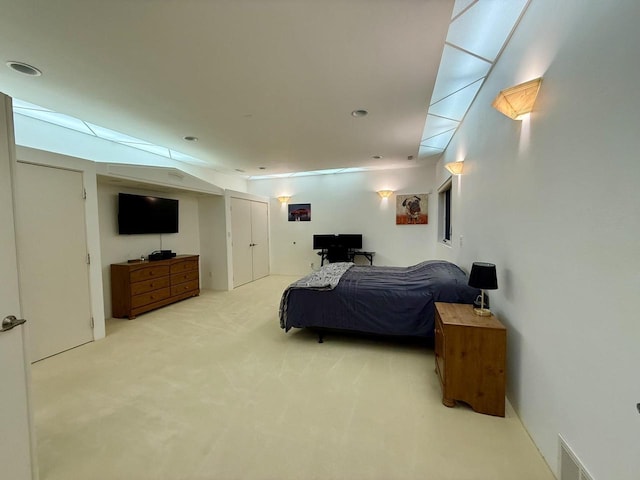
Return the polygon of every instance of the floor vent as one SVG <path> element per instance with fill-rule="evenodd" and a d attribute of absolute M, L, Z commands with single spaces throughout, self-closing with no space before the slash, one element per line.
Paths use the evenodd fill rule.
<path fill-rule="evenodd" d="M 593 480 L 593 478 L 587 471 L 578 458 L 563 438 L 563 437 L 559 435 L 559 443 L 560 447 L 559 460 L 560 475 L 559 480 Z"/>

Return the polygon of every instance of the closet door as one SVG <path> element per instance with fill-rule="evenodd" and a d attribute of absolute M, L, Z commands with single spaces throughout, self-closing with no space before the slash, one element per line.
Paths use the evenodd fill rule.
<path fill-rule="evenodd" d="M 33 362 L 94 340 L 91 315 L 88 263 L 82 173 L 75 171 L 29 164 L 18 163 L 16 174 L 16 234 L 18 242 L 18 263 L 24 316 L 29 319 L 30 351 Z"/>
<path fill-rule="evenodd" d="M 252 281 L 253 279 L 253 268 L 251 230 L 251 202 L 245 199 L 231 198 L 232 236 L 233 281 L 234 288 Z"/>
<path fill-rule="evenodd" d="M 253 280 L 255 280 L 269 275 L 269 247 L 268 224 L 268 208 L 266 203 L 251 201 L 251 216 L 252 248 Z"/>
<path fill-rule="evenodd" d="M 234 288 L 263 277 L 269 275 L 269 247 L 268 224 L 268 208 L 266 203 L 236 198 L 231 198 L 232 238 L 233 280 Z"/>

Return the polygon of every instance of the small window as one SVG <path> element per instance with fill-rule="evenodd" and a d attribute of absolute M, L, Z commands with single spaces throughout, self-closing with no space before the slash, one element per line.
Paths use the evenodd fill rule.
<path fill-rule="evenodd" d="M 450 179 L 442 185 L 438 191 L 439 193 L 439 221 L 438 236 L 441 242 L 450 245 L 451 243 L 451 236 L 452 228 L 451 223 L 452 197 L 451 193 L 452 181 Z"/>

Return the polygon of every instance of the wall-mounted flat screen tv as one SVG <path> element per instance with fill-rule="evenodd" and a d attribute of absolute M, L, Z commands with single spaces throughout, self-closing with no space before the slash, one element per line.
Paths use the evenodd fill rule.
<path fill-rule="evenodd" d="M 122 193 L 118 194 L 118 234 L 150 234 L 177 233 L 179 216 L 178 200 Z"/>

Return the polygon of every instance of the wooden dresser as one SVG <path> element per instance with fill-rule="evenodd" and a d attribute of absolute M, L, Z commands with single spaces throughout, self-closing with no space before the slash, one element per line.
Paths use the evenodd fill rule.
<path fill-rule="evenodd" d="M 443 396 L 443 404 L 450 407 L 455 406 L 456 400 L 465 402 L 476 412 L 505 417 L 506 347 L 506 329 L 494 315 L 483 317 L 474 314 L 472 305 L 442 303 L 436 302 L 435 345 L 436 371 L 440 379 Z"/>
<path fill-rule="evenodd" d="M 199 255 L 179 255 L 171 259 L 154 261 L 143 261 L 132 263 L 125 262 L 111 265 L 111 279 L 112 317 L 133 319 L 139 314 L 173 303 L 186 298 L 199 295 Z"/>

